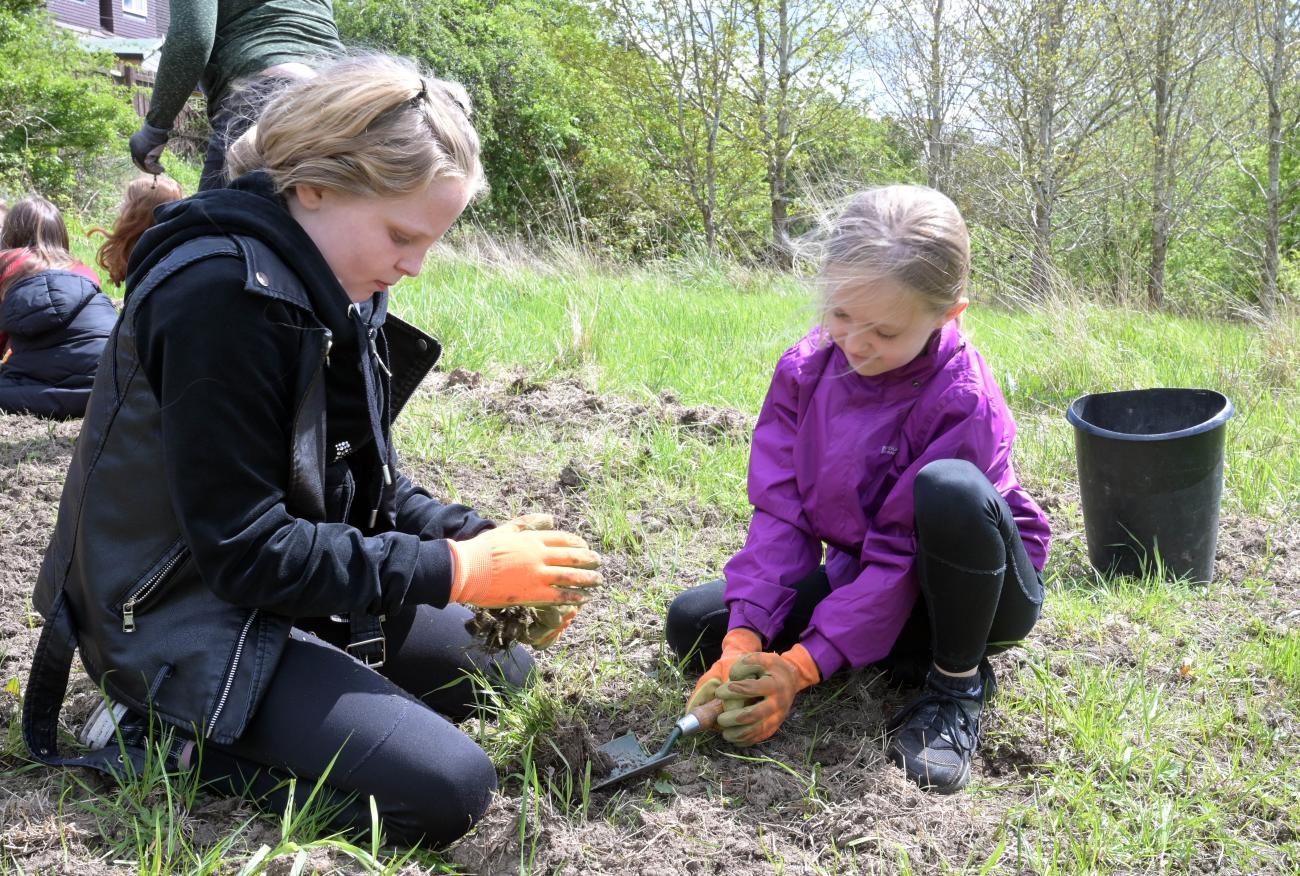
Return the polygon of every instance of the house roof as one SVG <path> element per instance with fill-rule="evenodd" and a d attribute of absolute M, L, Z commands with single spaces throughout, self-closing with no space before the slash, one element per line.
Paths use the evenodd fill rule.
<path fill-rule="evenodd" d="M 163 37 L 143 38 L 126 38 L 106 35 L 78 34 L 78 40 L 84 48 L 99 51 L 107 51 L 122 59 L 137 61 L 141 70 L 156 71 Z"/>

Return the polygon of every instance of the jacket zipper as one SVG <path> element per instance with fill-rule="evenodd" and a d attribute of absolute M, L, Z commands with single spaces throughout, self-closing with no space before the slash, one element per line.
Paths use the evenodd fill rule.
<path fill-rule="evenodd" d="M 333 343 L 332 332 L 324 328 L 324 344 L 320 361 L 321 365 L 312 376 L 312 380 L 307 389 L 307 395 L 314 388 L 316 381 L 320 379 L 323 368 L 329 366 L 329 357 Z M 295 414 L 292 425 L 292 434 L 296 436 L 298 432 L 298 427 L 302 414 L 301 405 Z"/>
<path fill-rule="evenodd" d="M 158 590 L 172 572 L 189 554 L 188 549 L 182 549 L 155 574 L 125 600 L 122 606 L 122 630 L 126 633 L 132 633 L 136 630 L 135 615 L 136 609 Z"/>
<path fill-rule="evenodd" d="M 211 736 L 229 698 L 244 650 L 249 632 L 259 613 L 259 609 L 253 609 L 242 627 L 217 704 L 208 722 L 205 736 Z M 321 366 L 328 367 L 329 355 L 332 348 L 332 333 L 328 330 L 324 331 L 325 342 L 321 357 Z M 294 418 L 293 428 L 296 435 L 298 422 L 301 411 Z M 319 368 L 313 378 L 313 383 L 320 378 L 321 371 Z"/>
<path fill-rule="evenodd" d="M 253 609 L 246 621 L 240 633 L 231 662 L 218 702 L 210 719 L 205 736 L 210 737 L 229 697 L 244 649 L 249 631 L 258 614 L 259 609 Z"/>

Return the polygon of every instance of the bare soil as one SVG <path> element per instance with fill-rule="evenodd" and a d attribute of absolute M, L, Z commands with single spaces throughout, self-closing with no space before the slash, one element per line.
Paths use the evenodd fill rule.
<path fill-rule="evenodd" d="M 993 707 L 975 774 L 982 791 L 943 797 L 919 792 L 885 758 L 884 721 L 915 693 L 893 688 L 878 673 L 861 672 L 818 686 L 802 696 L 782 732 L 759 748 L 738 750 L 707 737 L 684 742 L 682 756 L 658 778 L 592 796 L 586 812 L 521 788 L 511 765 L 503 770 L 503 790 L 477 830 L 450 850 L 449 860 L 469 873 L 749 874 L 832 872 L 903 872 L 899 851 L 905 850 L 910 872 L 962 871 L 970 861 L 982 862 L 1003 838 L 1005 812 L 1031 799 L 1037 765 L 1072 756 L 1038 718 L 1010 727 Z M 647 747 L 657 746 L 670 727 L 649 691 L 664 683 L 682 687 L 671 695 L 685 699 L 685 683 L 666 669 L 662 611 L 669 592 L 718 576 L 722 560 L 744 540 L 744 521 L 693 501 L 672 508 L 650 495 L 627 510 L 646 540 L 635 549 L 605 552 L 606 589 L 625 597 L 593 599 L 555 650 L 564 654 L 565 675 L 554 674 L 547 651 L 539 654 L 544 683 L 561 685 L 577 708 L 531 754 L 540 777 L 600 775 L 610 766 L 595 751 L 600 744 L 631 729 Z M 61 486 L 79 426 L 0 414 L 0 683 L 25 678 L 41 620 L 30 610 L 30 593 L 56 513 Z M 705 441 L 746 439 L 753 417 L 732 409 L 682 405 L 669 394 L 647 403 L 600 396 L 576 378 L 544 383 L 520 372 L 492 382 L 470 371 L 433 375 L 420 393 L 498 416 L 511 425 L 560 437 L 611 431 L 623 434 L 661 422 Z M 8 727 L 8 743 L 0 748 L 0 858 L 30 873 L 126 873 L 135 868 L 105 855 L 123 826 L 98 820 L 71 801 L 91 796 L 62 772 L 28 766 L 17 733 L 19 698 L 0 690 L 0 729 Z M 1300 533 L 1292 526 L 1225 515 L 1218 560 L 1222 581 L 1190 610 L 1188 644 L 1214 640 L 1228 615 L 1256 614 L 1269 623 L 1300 623 L 1286 613 L 1300 593 Z M 586 489 L 603 473 L 593 460 L 538 458 L 467 462 L 448 471 L 408 458 L 407 469 L 418 483 L 452 483 L 488 515 L 503 516 L 517 509 L 551 511 L 560 525 L 596 539 L 584 517 Z M 1054 652 L 1086 649 L 1119 668 L 1142 630 L 1119 618 L 1100 640 L 1058 626 L 1049 609 L 1027 649 L 994 658 L 1004 684 L 1030 659 L 1051 667 Z M 1064 576 L 1087 577 L 1076 496 L 1045 495 L 1057 529 L 1053 565 Z M 240 803 L 204 795 L 177 820 L 200 847 L 227 835 L 250 814 Z M 614 647 L 625 671 L 599 690 L 582 682 L 582 666 L 599 667 Z M 71 732 L 90 709 L 94 692 L 79 674 L 63 718 Z M 305 872 L 362 872 L 336 853 L 317 851 Z M 244 839 L 250 849 L 276 829 L 269 821 Z M 671 520 L 693 521 L 689 539 L 674 537 Z M 501 643 L 518 636 L 518 626 L 498 630 Z M 1278 584 L 1269 590 L 1249 586 L 1261 576 Z M 1217 872 L 1241 872 L 1221 860 Z M 427 872 L 412 862 L 401 873 Z M 280 861 L 269 872 L 289 872 Z"/>

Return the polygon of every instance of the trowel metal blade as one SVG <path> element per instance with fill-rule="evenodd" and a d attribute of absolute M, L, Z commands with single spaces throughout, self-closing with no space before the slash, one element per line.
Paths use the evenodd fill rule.
<path fill-rule="evenodd" d="M 592 790 L 598 790 L 619 782 L 652 772 L 677 759 L 677 752 L 672 752 L 662 757 L 652 757 L 644 748 L 634 734 L 629 732 L 599 747 L 598 751 L 613 759 L 614 767 L 606 778 L 592 785 Z"/>

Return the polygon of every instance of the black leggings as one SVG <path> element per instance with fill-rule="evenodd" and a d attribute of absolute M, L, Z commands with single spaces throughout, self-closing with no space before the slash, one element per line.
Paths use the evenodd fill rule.
<path fill-rule="evenodd" d="M 922 655 L 950 673 L 975 667 L 983 656 L 1011 647 L 1027 635 L 1037 621 L 1043 597 L 1042 579 L 1030 562 L 1008 506 L 979 469 L 964 460 L 941 460 L 925 465 L 914 483 L 914 499 L 921 597 L 891 650 L 891 658 L 908 661 Z M 720 657 L 722 639 L 727 631 L 729 612 L 724 602 L 725 580 L 716 580 L 683 592 L 672 603 L 667 614 L 666 637 L 671 648 L 690 668 L 702 669 Z M 780 632 L 768 646 L 773 651 L 785 651 L 799 640 L 818 604 L 831 592 L 824 568 L 817 569 L 796 584 L 796 598 Z"/>
<path fill-rule="evenodd" d="M 422 839 L 439 846 L 461 837 L 485 811 L 497 782 L 495 768 L 483 750 L 452 723 L 470 715 L 483 688 L 470 675 L 507 687 L 520 687 L 530 679 L 533 660 L 520 646 L 495 656 L 484 652 L 463 626 L 470 611 L 456 604 L 441 610 L 424 605 L 404 610 L 386 620 L 387 662 L 376 672 L 339 649 L 347 643 L 348 625 L 325 620 L 301 620 L 286 647 L 264 698 L 239 741 L 226 747 L 205 742 L 200 755 L 200 779 L 219 793 L 246 797 L 271 812 L 282 812 L 289 797 L 287 778 L 296 777 L 295 810 L 305 802 L 319 777 L 329 772 L 317 797 L 335 811 L 330 826 L 351 833 L 365 831 L 371 824 L 369 797 L 374 796 L 387 841 L 410 845 Z"/>

